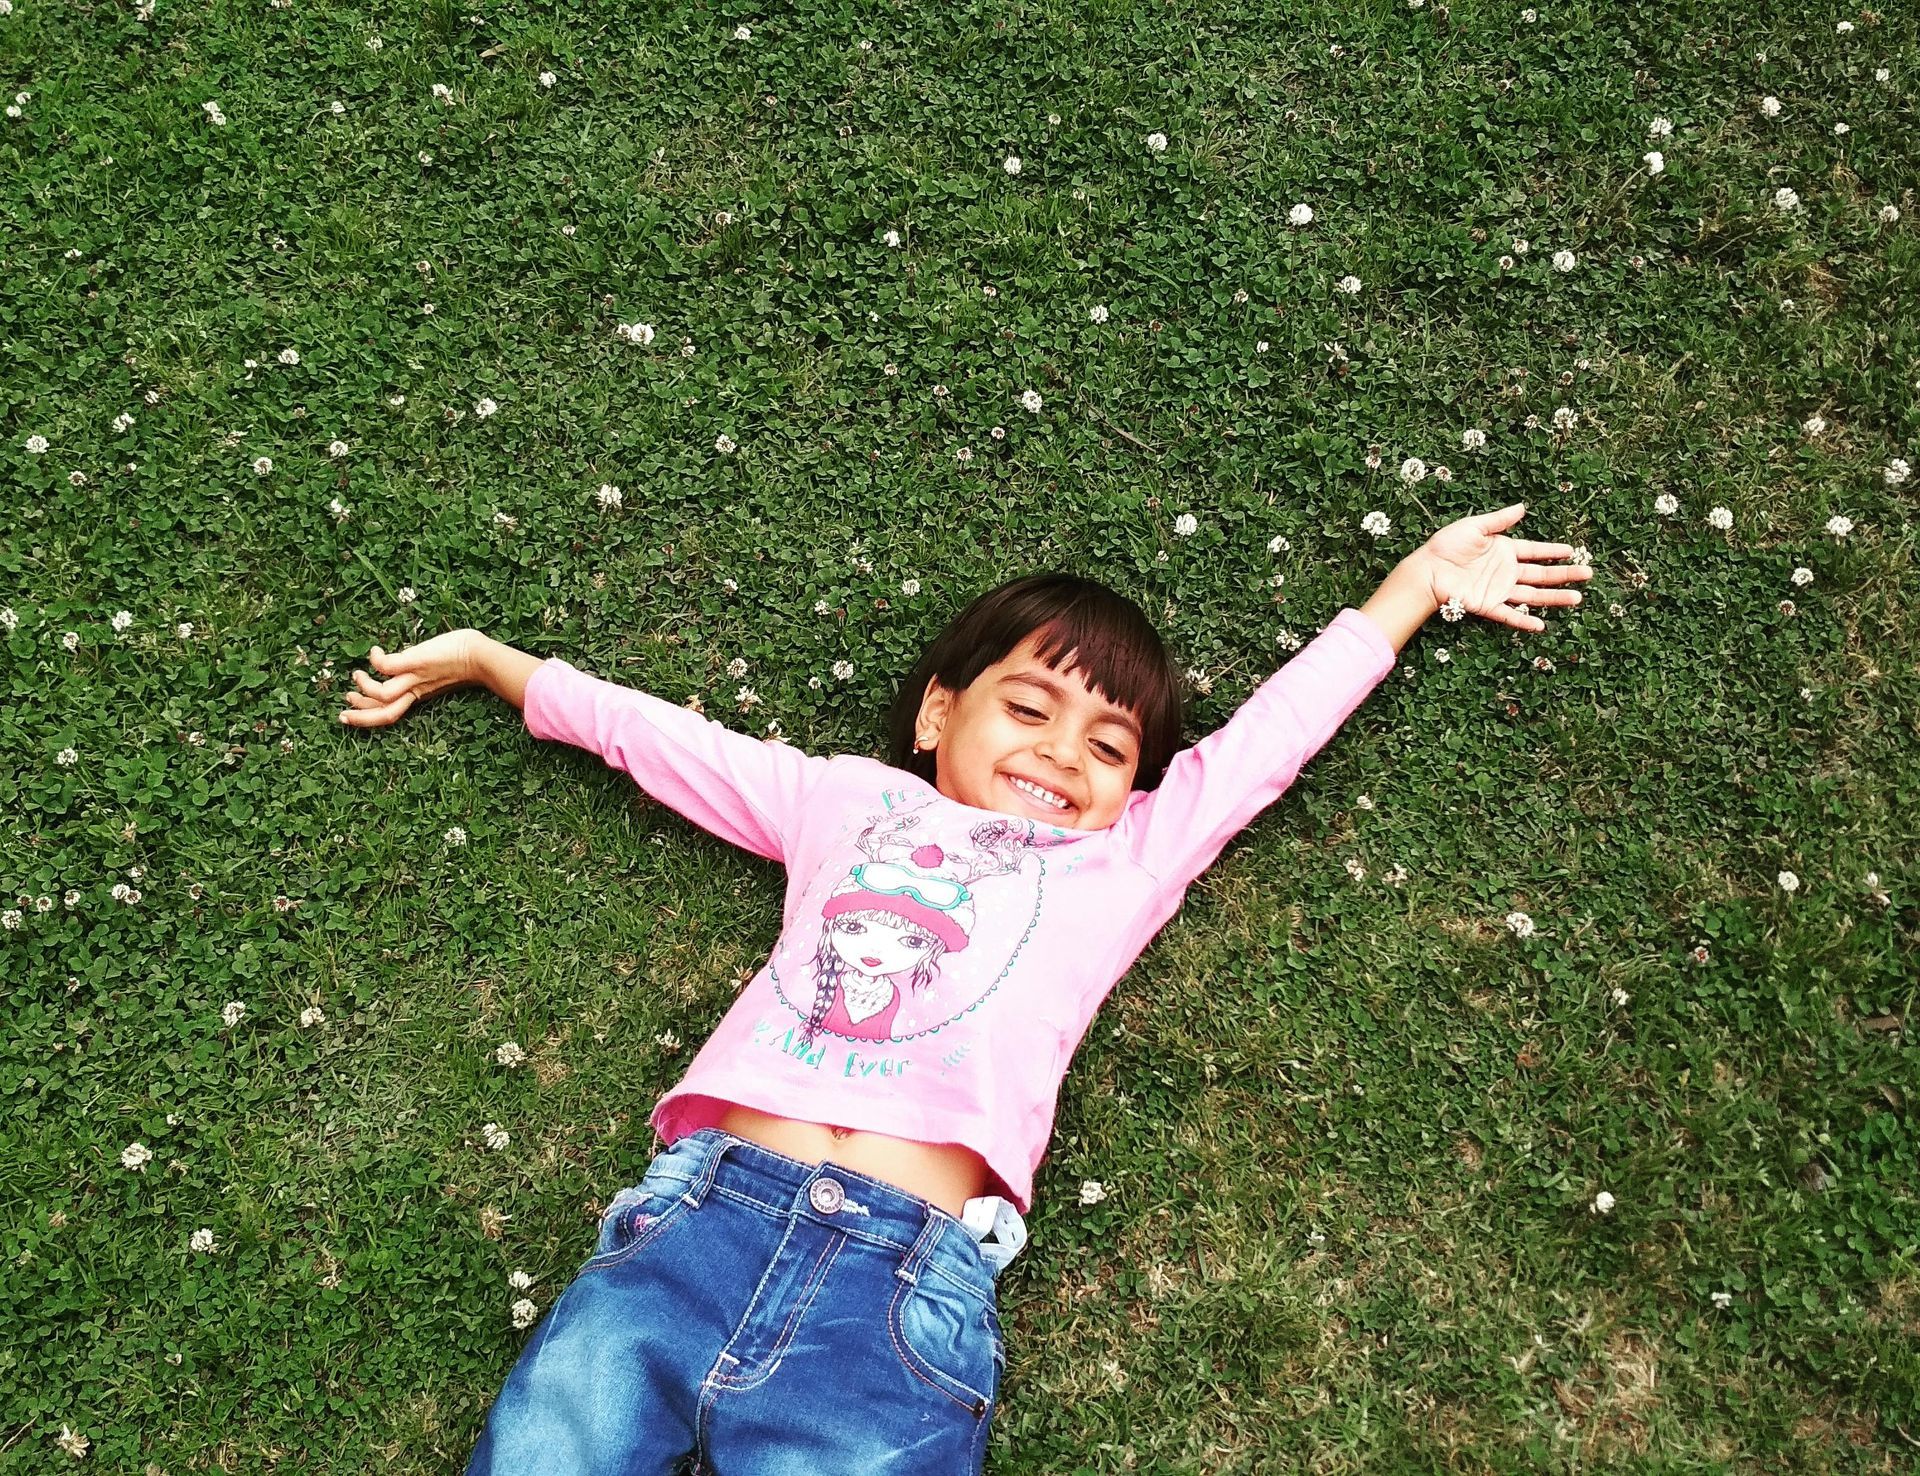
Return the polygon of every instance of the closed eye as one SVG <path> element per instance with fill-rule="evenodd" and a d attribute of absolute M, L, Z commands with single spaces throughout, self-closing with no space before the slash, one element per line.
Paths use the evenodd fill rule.
<path fill-rule="evenodd" d="M 1008 702 L 1008 709 L 1013 713 L 1044 720 L 1044 714 L 1028 707 Z M 1094 746 L 1109 755 L 1115 763 L 1124 762 L 1124 755 L 1110 745 L 1094 740 Z"/>

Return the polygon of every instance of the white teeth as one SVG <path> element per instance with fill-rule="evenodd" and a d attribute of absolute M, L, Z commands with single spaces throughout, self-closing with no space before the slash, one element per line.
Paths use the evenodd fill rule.
<path fill-rule="evenodd" d="M 1033 796 L 1041 802 L 1058 809 L 1068 808 L 1067 801 L 1055 797 L 1022 779 L 1011 778 L 1010 782 L 1023 791 Z"/>

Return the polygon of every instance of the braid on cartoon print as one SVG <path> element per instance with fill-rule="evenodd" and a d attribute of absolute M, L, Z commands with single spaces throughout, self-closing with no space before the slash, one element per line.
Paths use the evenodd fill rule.
<path fill-rule="evenodd" d="M 808 1019 L 799 1037 L 803 1048 L 811 1046 L 831 1008 L 835 992 L 849 968 L 832 944 L 833 929 L 841 920 L 867 922 L 871 921 L 900 923 L 896 915 L 875 909 L 848 912 L 830 921 L 822 931 L 813 961 L 816 985 Z M 909 982 L 909 989 L 918 995 L 930 987 L 946 948 L 942 941 L 916 927 L 914 931 L 927 940 L 928 948 L 914 967 Z"/>

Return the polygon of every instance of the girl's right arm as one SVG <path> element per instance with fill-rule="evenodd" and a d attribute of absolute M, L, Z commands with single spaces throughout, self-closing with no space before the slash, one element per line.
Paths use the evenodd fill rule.
<path fill-rule="evenodd" d="M 785 862 L 809 793 L 829 763 L 780 741 L 757 739 L 650 693 L 583 673 L 564 660 L 536 658 L 473 631 L 455 631 L 391 655 L 373 647 L 370 663 L 391 677 L 383 683 L 357 671 L 342 721 L 357 726 L 380 726 L 397 720 L 417 697 L 457 685 L 480 684 L 524 712 L 527 730 L 538 739 L 563 741 L 596 753 L 611 767 L 627 772 L 648 794 L 705 829 L 760 856 Z"/>

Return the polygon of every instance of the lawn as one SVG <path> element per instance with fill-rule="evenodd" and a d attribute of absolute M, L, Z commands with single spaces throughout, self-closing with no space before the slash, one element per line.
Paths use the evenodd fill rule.
<path fill-rule="evenodd" d="M 1737 5 L 1085 3 L 337 6 L 306 0 L 0 1 L 0 1323 L 0 1472 L 458 1471 L 523 1340 L 512 1303 L 549 1307 L 591 1248 L 596 1213 L 656 1150 L 646 1117 L 776 939 L 783 880 L 479 691 L 442 697 L 379 732 L 334 721 L 365 653 L 465 626 L 818 752 L 883 752 L 885 707 L 923 645 L 975 594 L 1022 571 L 1072 568 L 1136 598 L 1188 669 L 1195 739 L 1442 523 L 1526 500 L 1520 535 L 1581 545 L 1597 574 L 1541 634 L 1435 620 L 1287 794 L 1233 843 L 1101 1009 L 1069 1071 L 1023 1254 L 999 1285 L 1009 1354 L 989 1473 L 1895 1472 L 1920 1459 L 1920 1059 L 1916 1059 L 1920 397 L 1920 13 Z"/>

